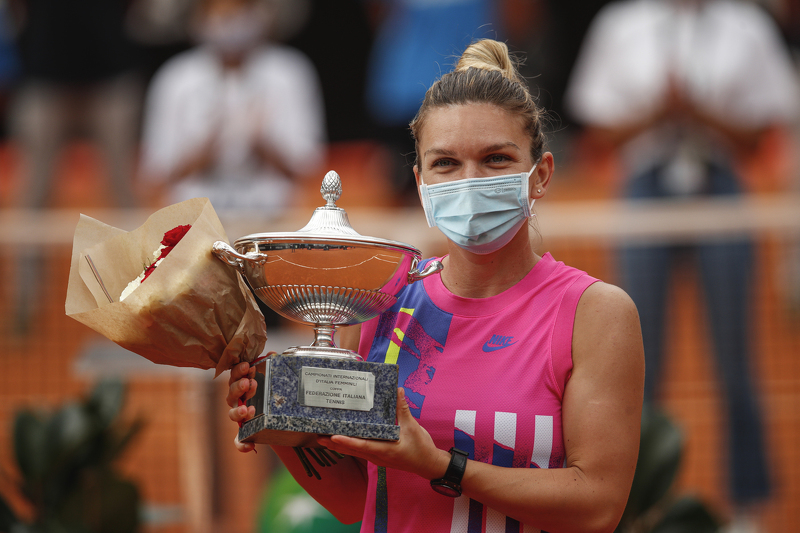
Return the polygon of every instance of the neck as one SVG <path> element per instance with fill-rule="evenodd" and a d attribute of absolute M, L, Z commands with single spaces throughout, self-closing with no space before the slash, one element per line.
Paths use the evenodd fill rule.
<path fill-rule="evenodd" d="M 527 227 L 522 230 L 503 248 L 490 254 L 480 255 L 468 252 L 452 242 L 448 242 L 449 254 L 444 260 L 444 268 L 441 274 L 442 281 L 447 289 L 455 295 L 468 298 L 485 298 L 497 295 L 511 287 L 524 278 L 541 258 L 533 251 L 529 239 Z"/>
<path fill-rule="evenodd" d="M 241 68 L 244 62 L 247 53 L 219 53 L 218 57 L 222 66 L 224 70 L 231 71 L 235 71 Z"/>

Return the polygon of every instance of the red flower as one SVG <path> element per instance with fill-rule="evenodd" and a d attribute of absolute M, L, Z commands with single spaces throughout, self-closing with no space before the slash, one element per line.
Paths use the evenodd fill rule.
<path fill-rule="evenodd" d="M 188 224 L 184 225 L 178 226 L 172 229 L 165 233 L 164 237 L 161 242 L 162 245 L 170 247 L 174 247 L 185 235 L 192 226 Z M 162 254 L 165 255 L 169 252 Z"/>
<path fill-rule="evenodd" d="M 161 251 L 160 255 L 145 269 L 142 283 L 155 269 L 158 261 L 166 257 L 191 228 L 190 224 L 178 226 L 166 232 L 161 242 L 164 247 Z"/>

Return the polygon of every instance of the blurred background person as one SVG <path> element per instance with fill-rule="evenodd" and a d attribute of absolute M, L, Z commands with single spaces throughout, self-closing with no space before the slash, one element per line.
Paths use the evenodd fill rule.
<path fill-rule="evenodd" d="M 139 114 L 140 86 L 136 71 L 136 48 L 123 30 L 127 9 L 133 0 L 85 0 L 70 2 L 59 0 L 7 0 L 19 32 L 18 45 L 21 70 L 20 84 L 10 110 L 10 135 L 20 150 L 23 172 L 17 206 L 25 208 L 41 208 L 48 205 L 58 156 L 66 143 L 77 135 L 88 135 L 100 150 L 114 203 L 122 208 L 136 205 L 132 184 Z"/>
<path fill-rule="evenodd" d="M 5 137 L 5 116 L 8 100 L 19 73 L 19 63 L 16 46 L 14 40 L 14 31 L 9 8 L 6 0 L 0 0 L 0 138 Z"/>
<path fill-rule="evenodd" d="M 324 158 L 325 126 L 324 107 L 317 74 L 307 57 L 297 50 L 269 39 L 276 20 L 278 2 L 274 0 L 198 0 L 189 30 L 198 45 L 171 58 L 156 73 L 147 94 L 142 143 L 142 178 L 145 186 L 162 201 L 173 203 L 195 197 L 208 197 L 216 209 L 251 209 L 277 217 L 297 200 L 297 180 L 316 170 Z"/>
<path fill-rule="evenodd" d="M 400 205 L 419 205 L 416 187 L 408 158 L 413 159 L 414 147 L 408 127 L 424 97 L 426 88 L 447 71 L 468 44 L 481 38 L 505 39 L 501 21 L 505 0 L 366 0 L 374 30 L 374 39 L 366 74 L 366 100 L 369 115 L 376 125 L 377 136 L 390 151 L 392 163 L 391 180 Z"/>
<path fill-rule="evenodd" d="M 794 59 L 796 69 L 800 74 L 800 0 L 761 0 L 766 3 L 782 30 Z M 795 320 L 800 319 L 800 238 L 794 238 L 790 245 L 782 272 L 787 286 L 785 295 L 786 305 Z M 790 173 L 790 190 L 796 194 L 800 194 L 800 165 L 796 154 L 793 167 Z M 795 153 L 800 155 L 800 116 L 796 116 L 794 122 L 791 142 Z M 800 94 L 796 97 L 800 100 Z"/>
<path fill-rule="evenodd" d="M 657 199 L 678 201 L 707 198 L 735 199 L 745 192 L 737 167 L 740 157 L 753 153 L 763 135 L 770 127 L 789 123 L 797 114 L 797 83 L 792 62 L 774 21 L 755 3 L 735 0 L 627 0 L 610 4 L 599 12 L 585 39 L 568 87 L 566 102 L 574 118 L 610 147 L 619 149 L 625 174 L 624 197 L 631 199 Z M 719 376 L 726 402 L 730 449 L 729 456 L 730 495 L 736 511 L 730 531 L 756 531 L 751 510 L 770 495 L 769 465 L 766 457 L 761 410 L 749 358 L 754 251 L 750 238 L 742 236 L 682 245 L 631 245 L 622 250 L 620 261 L 624 286 L 636 303 L 641 316 L 647 365 L 646 401 L 656 401 L 661 372 L 669 275 L 690 249 L 699 267 Z"/>
<path fill-rule="evenodd" d="M 89 138 L 101 158 L 111 204 L 120 207 L 136 206 L 133 184 L 140 106 L 141 86 L 137 71 L 137 48 L 127 37 L 123 29 L 127 10 L 133 0 L 7 0 L 16 33 L 19 77 L 7 111 L 8 133 L 20 157 L 20 171 L 10 205 L 22 209 L 41 209 L 51 207 L 59 200 L 52 195 L 57 166 L 64 148 L 75 139 Z M 10 282 L 16 307 L 11 333 L 21 335 L 27 331 L 41 295 L 37 294 L 42 261 L 40 252 L 27 248 L 15 255 L 17 261 Z"/>

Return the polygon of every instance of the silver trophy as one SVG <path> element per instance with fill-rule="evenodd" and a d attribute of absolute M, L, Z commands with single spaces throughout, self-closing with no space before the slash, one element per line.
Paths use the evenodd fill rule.
<path fill-rule="evenodd" d="M 281 354 L 271 356 L 257 366 L 258 393 L 249 403 L 256 406 L 256 416 L 242 425 L 239 432 L 239 441 L 314 448 L 317 434 L 338 434 L 384 440 L 398 440 L 400 427 L 395 424 L 396 393 L 398 382 L 398 365 L 364 361 L 359 354 L 336 346 L 334 340 L 335 327 L 363 323 L 388 310 L 396 301 L 396 295 L 404 286 L 441 271 L 442 263 L 433 260 L 422 272 L 416 268 L 422 254 L 415 248 L 403 243 L 360 235 L 351 227 L 346 212 L 335 205 L 342 192 L 340 177 L 332 170 L 323 179 L 321 190 L 326 205 L 317 208 L 308 224 L 298 231 L 253 234 L 237 239 L 232 247 L 221 241 L 214 242 L 212 251 L 219 259 L 239 269 L 260 299 L 283 317 L 314 327 L 315 339 L 311 345 L 290 347 Z"/>

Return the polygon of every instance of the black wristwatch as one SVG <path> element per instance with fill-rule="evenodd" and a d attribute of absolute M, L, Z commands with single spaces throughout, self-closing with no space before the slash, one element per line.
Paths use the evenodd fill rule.
<path fill-rule="evenodd" d="M 464 475 L 468 457 L 468 453 L 453 447 L 448 451 L 451 453 L 451 460 L 445 473 L 444 477 L 430 481 L 431 486 L 436 492 L 453 498 L 461 496 L 462 492 L 461 487 L 461 482 Z"/>

